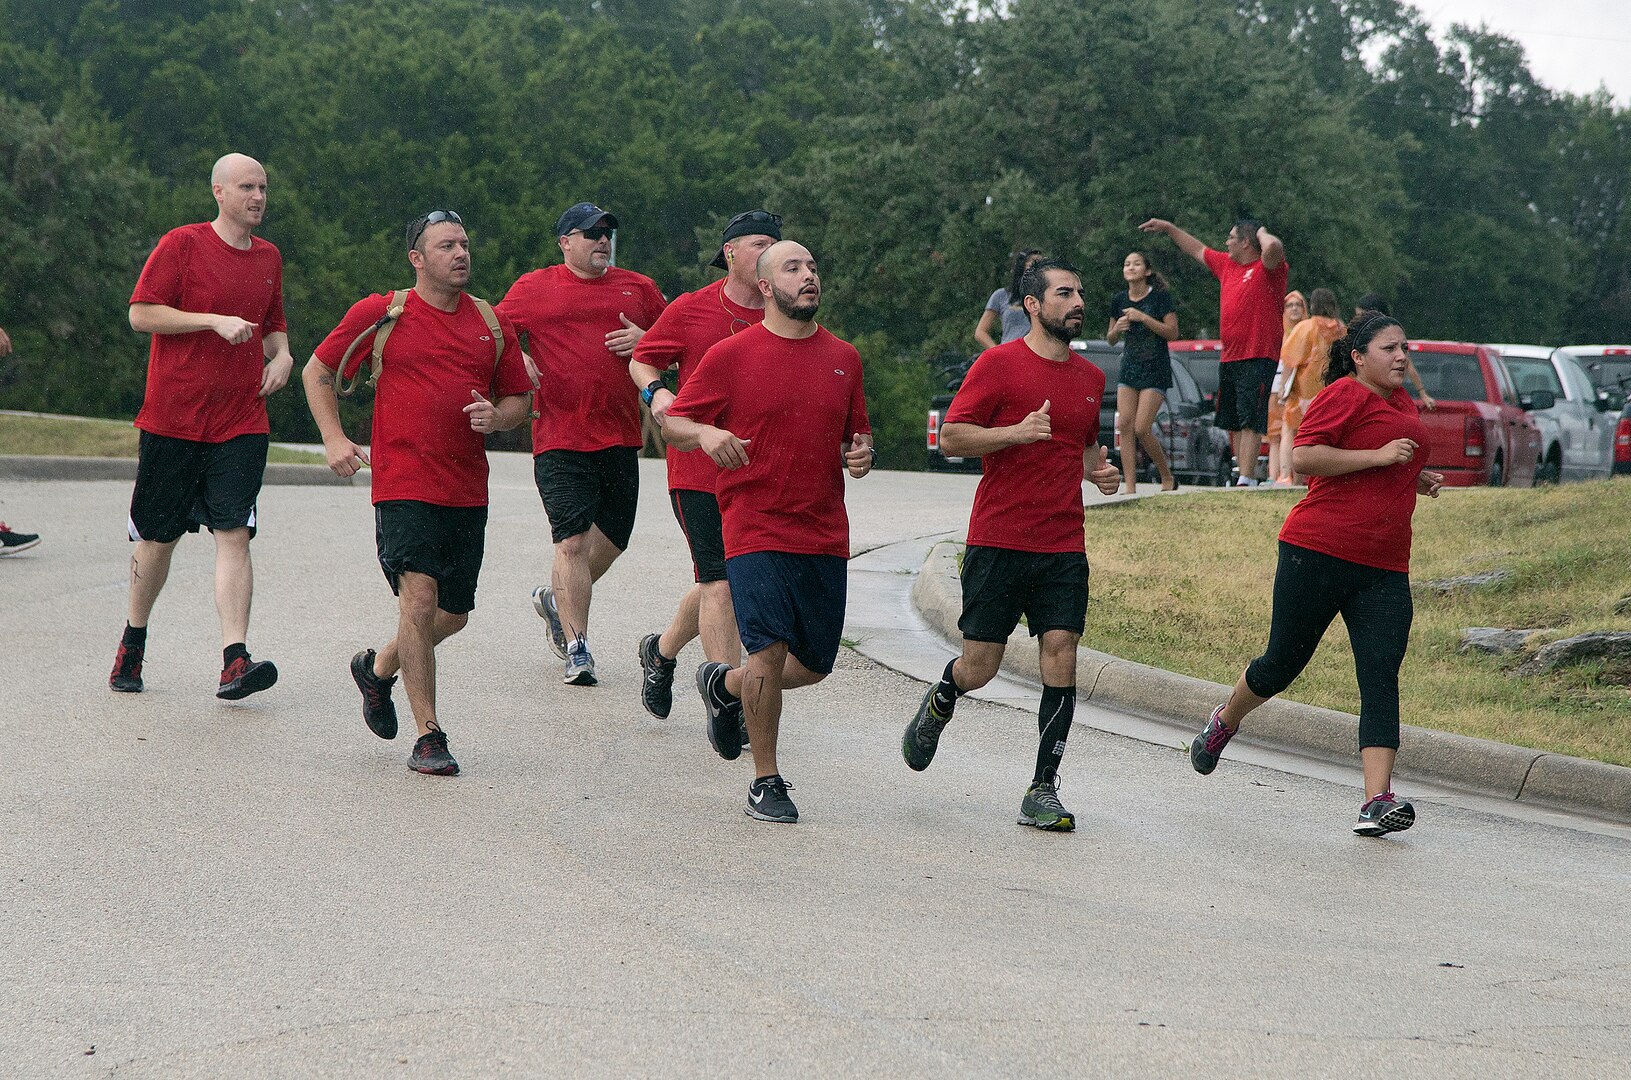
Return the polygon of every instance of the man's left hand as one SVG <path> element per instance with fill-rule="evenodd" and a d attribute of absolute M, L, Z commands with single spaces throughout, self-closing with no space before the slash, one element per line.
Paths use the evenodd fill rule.
<path fill-rule="evenodd" d="M 462 409 L 469 418 L 471 430 L 484 435 L 498 430 L 495 425 L 496 406 L 476 390 L 472 390 L 471 395 L 474 401 Z"/>
<path fill-rule="evenodd" d="M 625 314 L 620 312 L 619 319 L 623 328 L 608 333 L 605 338 L 605 345 L 612 352 L 621 358 L 629 358 L 645 331 L 629 320 Z"/>
<path fill-rule="evenodd" d="M 850 475 L 855 478 L 863 477 L 871 470 L 873 463 L 873 449 L 871 443 L 871 436 L 857 433 L 852 437 L 850 449 L 844 453 L 844 461 Z"/>

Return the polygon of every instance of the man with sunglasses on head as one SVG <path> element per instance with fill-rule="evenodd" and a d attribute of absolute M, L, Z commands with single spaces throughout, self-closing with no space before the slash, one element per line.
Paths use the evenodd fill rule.
<path fill-rule="evenodd" d="M 555 231 L 564 262 L 522 275 L 497 306 L 525 336 L 542 385 L 532 430 L 535 480 L 549 520 L 555 549 L 550 583 L 533 589 L 534 606 L 548 624 L 551 647 L 565 663 L 564 680 L 567 685 L 595 685 L 595 666 L 588 645 L 588 619 L 593 586 L 629 545 L 638 501 L 638 456 L 642 441 L 638 391 L 629 381 L 627 363 L 639 340 L 667 303 L 652 279 L 611 265 L 611 237 L 619 225 L 615 217 L 586 201 L 569 207 L 558 219 Z"/>
<path fill-rule="evenodd" d="M 740 661 L 740 643 L 726 570 L 721 516 L 715 490 L 720 468 L 701 450 L 682 452 L 670 445 L 666 453 L 671 506 L 691 552 L 696 585 L 685 594 L 666 632 L 646 635 L 639 644 L 643 705 L 654 716 L 665 719 L 670 713 L 672 683 L 679 650 L 700 635 L 705 659 L 737 667 Z M 628 371 L 660 425 L 676 395 L 662 383 L 662 373 L 672 368 L 676 373 L 676 390 L 681 388 L 711 346 L 763 321 L 766 302 L 756 283 L 757 258 L 781 237 L 782 218 L 760 209 L 734 215 L 724 228 L 720 250 L 710 265 L 726 270 L 726 277 L 673 300 L 636 346 Z M 739 702 L 733 707 L 737 723 L 741 723 Z"/>
<path fill-rule="evenodd" d="M 148 257 L 131 297 L 128 322 L 135 331 L 152 335 L 143 404 L 134 424 L 140 432 L 137 472 L 129 513 L 127 533 L 136 546 L 131 560 L 128 617 L 108 684 L 116 692 L 141 693 L 148 618 L 168 575 L 176 543 L 184 533 L 209 528 L 215 541 L 215 596 L 223 643 L 223 668 L 215 696 L 233 701 L 273 686 L 279 673 L 269 660 L 252 661 L 245 645 L 254 583 L 249 545 L 257 529 L 257 501 L 268 453 L 269 425 L 265 399 L 285 386 L 293 368 L 281 294 L 281 255 L 274 245 L 254 235 L 267 207 L 267 173 L 258 161 L 236 152 L 219 158 L 212 170 L 211 189 L 219 210 L 214 220 L 171 229 Z"/>
<path fill-rule="evenodd" d="M 519 426 L 529 416 L 532 385 L 513 325 L 501 314 L 496 316 L 503 349 L 498 348 L 481 303 L 464 291 L 470 275 L 470 243 L 458 214 L 440 209 L 415 219 L 407 228 L 408 259 L 417 276 L 394 319 L 391 292 L 360 300 L 317 348 L 302 372 L 305 391 L 333 472 L 344 478 L 371 464 L 378 560 L 399 602 L 398 634 L 378 653 L 370 648 L 354 655 L 350 669 L 362 695 L 364 724 L 380 738 L 394 739 L 399 724 L 390 692 L 400 672 L 419 735 L 407 765 L 431 776 L 458 774 L 436 711 L 435 646 L 464 627 L 474 606 L 489 502 L 485 435 Z M 387 322 L 391 330 L 380 353 L 369 450 L 354 444 L 340 424 L 335 378 L 355 378 Z"/>

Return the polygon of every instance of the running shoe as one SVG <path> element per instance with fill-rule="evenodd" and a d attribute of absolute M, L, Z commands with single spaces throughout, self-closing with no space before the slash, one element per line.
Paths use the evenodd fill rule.
<path fill-rule="evenodd" d="M 560 620 L 552 587 L 540 585 L 533 590 L 532 599 L 535 610 L 547 622 L 551 647 L 558 658 L 564 661 L 568 660 L 568 643 L 563 625 Z"/>
<path fill-rule="evenodd" d="M 574 640 L 568 648 L 563 680 L 566 685 L 593 686 L 597 684 L 594 661 L 585 641 L 580 638 Z"/>
<path fill-rule="evenodd" d="M 119 647 L 115 663 L 109 678 L 109 685 L 112 690 L 125 693 L 140 693 L 143 689 L 142 671 L 144 652 L 144 647 L 127 645 L 122 642 Z"/>
<path fill-rule="evenodd" d="M 745 713 L 742 702 L 739 700 L 727 706 L 727 710 L 739 729 L 741 749 L 746 750 L 750 748 L 750 737 L 745 719 Z"/>
<path fill-rule="evenodd" d="M 1360 811 L 1352 832 L 1366 836 L 1380 836 L 1387 833 L 1408 830 L 1415 822 L 1415 812 L 1411 803 L 1399 799 L 1390 791 L 1365 802 Z"/>
<path fill-rule="evenodd" d="M 369 648 L 356 654 L 351 661 L 351 672 L 362 695 L 362 715 L 368 729 L 382 739 L 394 739 L 398 732 L 398 717 L 390 696 L 398 677 L 382 678 L 375 673 L 376 652 Z"/>
<path fill-rule="evenodd" d="M 902 750 L 905 761 L 912 770 L 921 772 L 926 769 L 933 760 L 941 733 L 950 718 L 940 716 L 934 709 L 932 704 L 935 687 L 931 685 L 925 694 L 916 713 L 905 729 L 902 744 Z"/>
<path fill-rule="evenodd" d="M 642 701 L 645 708 L 651 715 L 660 719 L 669 716 L 672 703 L 672 686 L 676 665 L 676 660 L 662 658 L 658 650 L 659 634 L 648 634 L 640 642 L 638 654 L 643 674 L 642 689 Z"/>
<path fill-rule="evenodd" d="M 408 761 L 408 766 L 411 770 L 430 775 L 450 776 L 459 774 L 459 766 L 449 751 L 446 734 L 438 728 L 434 728 L 416 740 L 413 752 Z"/>
<path fill-rule="evenodd" d="M 0 557 L 12 555 L 31 548 L 39 544 L 40 538 L 38 534 L 29 534 L 16 532 L 3 522 L 0 522 Z"/>
<path fill-rule="evenodd" d="M 727 702 L 724 682 L 729 666 L 723 663 L 708 661 L 699 666 L 696 676 L 696 682 L 705 706 L 707 717 L 707 733 L 710 744 L 724 760 L 734 760 L 741 755 L 744 726 L 740 700 L 733 703 Z"/>
<path fill-rule="evenodd" d="M 1192 741 L 1190 748 L 1190 760 L 1195 770 L 1202 775 L 1209 775 L 1215 768 L 1224 748 L 1237 732 L 1224 726 L 1220 718 L 1225 705 L 1219 704 L 1213 711 L 1205 728 Z"/>
<path fill-rule="evenodd" d="M 1057 795 L 1058 783 L 1041 782 L 1030 785 L 1023 800 L 1018 823 L 1047 831 L 1073 831 L 1075 826 L 1074 815 L 1063 806 Z"/>
<path fill-rule="evenodd" d="M 225 700 L 238 700 L 271 687 L 276 683 L 279 673 L 271 661 L 256 661 L 240 655 L 224 667 L 216 697 Z"/>
<path fill-rule="evenodd" d="M 787 793 L 791 786 L 778 773 L 771 776 L 755 779 L 750 786 L 745 812 L 749 816 L 759 820 L 773 822 L 794 823 L 798 821 L 798 810 Z"/>

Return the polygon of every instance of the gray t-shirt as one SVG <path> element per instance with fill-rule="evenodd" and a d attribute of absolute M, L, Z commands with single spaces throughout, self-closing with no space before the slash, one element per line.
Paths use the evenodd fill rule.
<path fill-rule="evenodd" d="M 1010 294 L 1006 288 L 998 288 L 991 296 L 986 306 L 986 310 L 998 312 L 1000 318 L 1001 330 L 999 344 L 1004 344 L 1021 337 L 1029 332 L 1031 324 L 1029 315 L 1022 306 L 1014 306 L 1010 304 Z"/>

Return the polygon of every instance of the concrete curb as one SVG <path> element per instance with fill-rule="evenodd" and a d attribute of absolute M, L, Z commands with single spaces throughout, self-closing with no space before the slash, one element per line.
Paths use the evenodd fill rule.
<path fill-rule="evenodd" d="M 0 455 L 0 480 L 113 480 L 134 481 L 136 474 L 136 458 L 10 455 Z M 266 467 L 263 485 L 318 486 L 352 486 L 355 478 L 339 478 L 324 464 L 269 463 Z"/>
<path fill-rule="evenodd" d="M 1480 793 L 1620 821 L 1631 821 L 1631 768 L 1407 725 L 1403 727 L 1398 772 Z M 1197 730 L 1215 705 L 1228 697 L 1230 687 L 1078 648 L 1078 699 Z M 1276 698 L 1252 714 L 1244 740 L 1329 760 L 1357 763 L 1357 716 Z M 962 646 L 957 624 L 962 605 L 956 558 L 962 545 L 942 541 L 931 550 L 912 586 L 912 601 L 926 623 L 955 647 Z M 1022 627 L 1010 637 L 1002 668 L 1017 677 L 1040 683 L 1038 652 Z"/>

